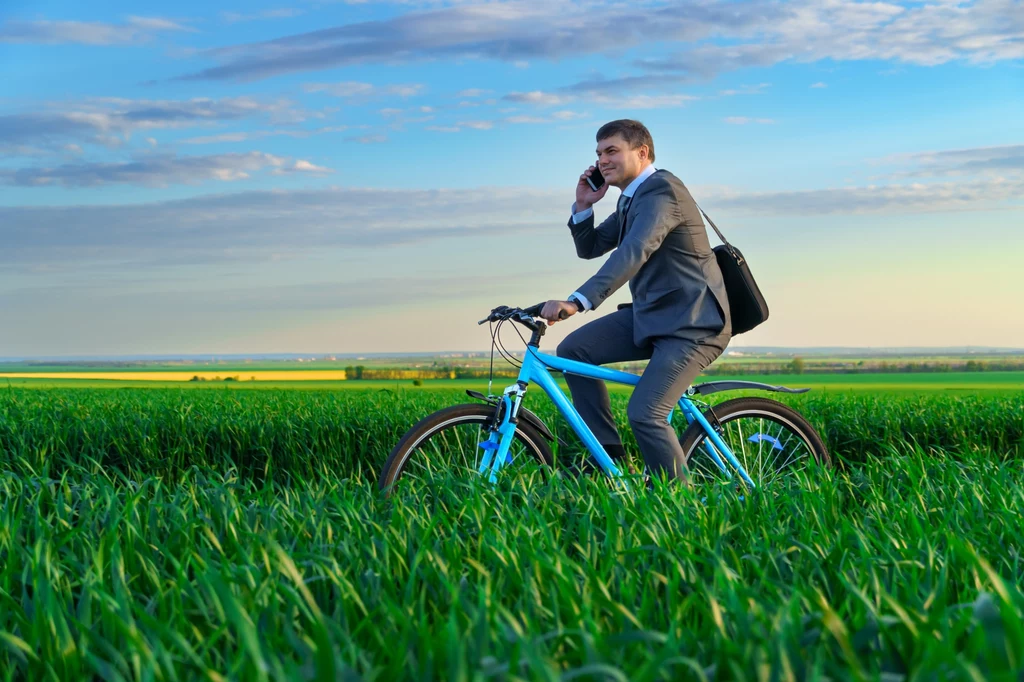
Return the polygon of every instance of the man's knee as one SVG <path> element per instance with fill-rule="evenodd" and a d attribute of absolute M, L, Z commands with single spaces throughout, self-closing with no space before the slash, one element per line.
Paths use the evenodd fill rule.
<path fill-rule="evenodd" d="M 659 405 L 653 405 L 645 401 L 636 399 L 637 395 L 635 392 L 631 397 L 627 405 L 627 418 L 632 428 L 659 428 L 663 422 L 666 423 L 668 413 Z"/>
<path fill-rule="evenodd" d="M 577 360 L 583 360 L 583 350 L 577 338 L 574 338 L 575 334 L 571 334 L 560 342 L 556 349 L 556 355 L 563 358 Z"/>

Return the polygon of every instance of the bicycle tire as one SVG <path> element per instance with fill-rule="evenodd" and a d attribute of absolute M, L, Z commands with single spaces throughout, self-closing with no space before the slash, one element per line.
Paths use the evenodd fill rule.
<path fill-rule="evenodd" d="M 796 410 L 778 401 L 762 398 L 745 397 L 727 400 L 702 413 L 713 427 L 716 421 L 721 424 L 724 431 L 729 423 L 742 418 L 754 417 L 768 420 L 790 430 L 801 439 L 819 466 L 832 467 L 831 457 L 821 437 L 811 424 Z M 707 436 L 702 426 L 695 421 L 684 431 L 679 440 L 685 457 L 685 462 L 689 470 L 698 447 L 703 443 Z"/>
<path fill-rule="evenodd" d="M 469 424 L 478 424 L 482 430 L 490 427 L 495 414 L 495 407 L 488 405 L 472 403 L 452 406 L 433 413 L 423 418 L 407 431 L 392 450 L 383 467 L 378 482 L 378 489 L 389 496 L 395 482 L 399 479 L 409 462 L 415 449 L 430 438 L 448 428 Z M 516 425 L 515 438 L 543 466 L 552 467 L 554 462 L 553 452 L 540 431 L 523 420 Z"/>

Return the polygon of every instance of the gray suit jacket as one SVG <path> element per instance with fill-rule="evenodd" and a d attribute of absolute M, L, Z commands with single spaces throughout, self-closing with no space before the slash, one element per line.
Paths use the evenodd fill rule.
<path fill-rule="evenodd" d="M 721 271 L 711 247 L 700 212 L 685 185 L 669 171 L 658 170 L 640 185 L 627 208 L 624 226 L 620 225 L 617 214 L 612 214 L 595 229 L 593 216 L 576 225 L 570 216 L 569 224 L 578 254 L 583 259 L 597 258 L 615 249 L 597 273 L 577 290 L 591 302 L 593 310 L 628 281 L 633 300 L 634 342 L 641 347 L 655 337 L 675 337 L 697 340 L 724 332 L 731 333 L 728 300 Z M 616 246 L 622 229 L 622 242 Z"/>

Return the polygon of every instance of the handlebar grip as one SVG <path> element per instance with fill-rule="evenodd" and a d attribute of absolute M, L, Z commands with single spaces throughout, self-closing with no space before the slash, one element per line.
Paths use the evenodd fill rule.
<path fill-rule="evenodd" d="M 559 315 L 559 319 L 562 320 L 566 319 L 570 316 L 569 315 L 565 310 L 560 310 Z"/>
<path fill-rule="evenodd" d="M 534 305 L 524 309 L 523 310 L 524 313 L 531 316 L 538 316 L 540 313 L 546 301 Z"/>

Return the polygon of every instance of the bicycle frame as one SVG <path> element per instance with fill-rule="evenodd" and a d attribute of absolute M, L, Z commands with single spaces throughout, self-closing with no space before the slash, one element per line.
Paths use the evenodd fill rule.
<path fill-rule="evenodd" d="M 514 436 L 518 411 L 530 383 L 535 383 L 548 395 L 607 475 L 618 478 L 622 476 L 621 470 L 616 466 L 550 373 L 549 369 L 609 382 L 636 386 L 641 377 L 621 371 L 543 353 L 535 346 L 529 345 L 516 383 L 506 388 L 502 396 L 503 406 L 501 423 L 493 428 L 488 440 L 480 444 L 485 451 L 479 470 L 481 474 L 490 469 L 489 479 L 493 484 L 502 466 L 507 463 L 508 451 Z M 677 404 L 689 423 L 697 422 L 709 436 L 707 440 L 713 447 L 705 448 L 708 455 L 730 480 L 732 476 L 717 453 L 721 453 L 752 489 L 755 485 L 740 463 L 690 398 L 684 394 Z M 670 423 L 675 409 L 667 415 Z"/>

